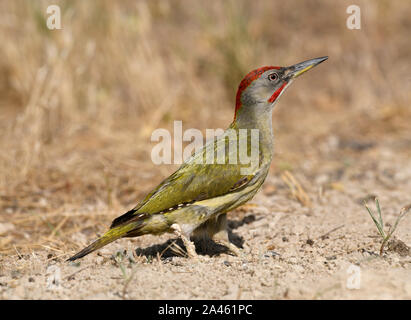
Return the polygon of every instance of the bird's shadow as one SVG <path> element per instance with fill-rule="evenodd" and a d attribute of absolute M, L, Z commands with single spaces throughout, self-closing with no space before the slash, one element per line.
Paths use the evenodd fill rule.
<path fill-rule="evenodd" d="M 184 255 L 186 251 L 183 242 L 180 238 L 170 239 L 163 243 L 154 245 L 144 248 L 137 248 L 135 252 L 138 256 L 144 256 L 147 258 L 159 256 L 163 259 L 185 256 Z M 206 240 L 194 240 L 197 254 L 203 255 L 216 256 L 229 251 L 228 248 L 215 242 L 210 239 Z M 256 220 L 255 215 L 249 215 L 240 220 L 228 220 L 228 229 L 227 227 L 229 241 L 239 248 L 243 248 L 244 238 L 233 232 L 233 230 L 243 225 L 251 223 Z M 176 248 L 176 246 L 182 248 L 182 252 Z"/>

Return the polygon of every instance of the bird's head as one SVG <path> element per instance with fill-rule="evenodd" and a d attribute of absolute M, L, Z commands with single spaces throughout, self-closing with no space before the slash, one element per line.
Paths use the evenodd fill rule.
<path fill-rule="evenodd" d="M 246 117 L 250 114 L 250 110 L 253 113 L 271 110 L 275 103 L 288 86 L 292 83 L 294 79 L 329 58 L 327 57 L 321 57 L 302 62 L 288 67 L 267 66 L 256 69 L 247 74 L 240 84 L 236 96 L 236 101 L 235 120 L 241 113 Z M 251 110 L 253 109 L 262 109 L 260 110 Z"/>

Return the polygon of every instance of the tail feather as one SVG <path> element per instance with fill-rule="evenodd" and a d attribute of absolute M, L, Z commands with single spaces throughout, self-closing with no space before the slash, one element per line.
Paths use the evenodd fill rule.
<path fill-rule="evenodd" d="M 131 224 L 124 225 L 111 229 L 105 233 L 102 237 L 98 239 L 88 246 L 73 256 L 66 261 L 73 261 L 77 259 L 81 258 L 94 251 L 101 248 L 106 245 L 114 241 L 127 235 L 127 233 L 137 228 L 134 223 L 129 223 Z"/>
<path fill-rule="evenodd" d="M 113 228 L 118 226 L 130 220 L 134 215 L 136 211 L 137 210 L 133 209 L 129 211 L 120 216 L 113 220 L 111 225 L 110 228 Z"/>

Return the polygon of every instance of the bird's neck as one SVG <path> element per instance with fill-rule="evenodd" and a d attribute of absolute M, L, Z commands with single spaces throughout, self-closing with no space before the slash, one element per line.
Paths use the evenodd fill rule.
<path fill-rule="evenodd" d="M 257 105 L 255 106 L 250 106 L 245 110 L 241 110 L 236 114 L 236 118 L 232 124 L 232 127 L 236 128 L 237 130 L 242 129 L 258 129 L 259 133 L 259 147 L 260 151 L 263 156 L 263 162 L 271 162 L 272 157 L 273 153 L 273 140 L 272 117 L 272 106 L 266 105 Z"/>

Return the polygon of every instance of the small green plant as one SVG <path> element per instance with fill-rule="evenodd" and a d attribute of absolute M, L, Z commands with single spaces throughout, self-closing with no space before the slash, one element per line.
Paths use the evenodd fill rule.
<path fill-rule="evenodd" d="M 384 228 L 380 205 L 378 199 L 379 198 L 375 198 L 375 201 L 378 214 L 378 217 L 376 217 L 367 205 L 368 204 L 364 203 L 365 207 L 370 215 L 378 230 L 378 231 L 382 238 L 382 243 L 380 249 L 380 256 L 382 256 L 384 248 L 386 244 L 391 237 L 392 235 L 395 231 L 400 221 L 408 212 L 411 208 L 411 204 L 401 209 L 400 213 L 395 222 L 393 226 L 390 226 L 387 233 L 384 232 Z"/>
<path fill-rule="evenodd" d="M 124 284 L 122 292 L 122 299 L 126 299 L 127 290 L 129 285 L 133 278 L 137 270 L 135 267 L 134 271 L 127 275 L 126 268 L 123 262 L 125 261 L 126 257 L 121 251 L 118 251 L 113 257 L 114 260 L 121 270 L 123 276 Z M 129 264 L 130 263 L 135 263 L 134 259 L 132 257 L 128 257 Z"/>
<path fill-rule="evenodd" d="M 127 277 L 126 269 L 123 263 L 124 259 L 124 254 L 120 251 L 119 251 L 113 256 L 114 260 L 119 267 L 122 273 L 124 280 L 127 280 L 128 276 Z"/>

